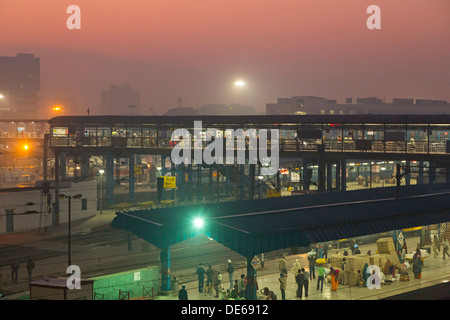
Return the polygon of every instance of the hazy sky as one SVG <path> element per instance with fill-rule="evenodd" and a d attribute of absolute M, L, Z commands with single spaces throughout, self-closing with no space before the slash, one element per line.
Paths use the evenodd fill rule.
<path fill-rule="evenodd" d="M 276 102 L 277 98 L 298 95 L 316 95 L 343 101 L 345 97 L 380 96 L 389 101 L 394 97 L 450 100 L 450 0 L 181 0 L 0 0 L 0 56 L 14 56 L 18 53 L 32 53 L 41 58 L 41 86 L 43 98 L 58 96 L 75 97 L 82 113 L 89 107 L 94 115 L 100 111 L 100 92 L 113 84 L 128 83 L 141 92 L 142 113 L 153 107 L 159 112 L 176 106 L 178 94 L 182 96 L 184 106 L 197 106 L 208 103 L 237 103 L 239 94 L 232 84 L 238 78 L 245 80 L 248 86 L 241 92 L 241 103 L 253 105 L 257 110 L 264 111 L 266 103 Z M 74 4 L 81 8 L 81 30 L 70 30 L 66 27 L 67 7 Z M 366 25 L 367 7 L 375 4 L 381 8 L 381 30 L 369 30 Z"/>

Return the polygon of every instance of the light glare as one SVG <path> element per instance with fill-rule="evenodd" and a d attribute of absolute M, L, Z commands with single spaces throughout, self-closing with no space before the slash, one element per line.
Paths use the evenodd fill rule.
<path fill-rule="evenodd" d="M 234 82 L 234 85 L 238 87 L 242 87 L 245 86 L 245 82 L 241 80 L 238 80 Z"/>
<path fill-rule="evenodd" d="M 198 228 L 199 228 L 203 227 L 204 223 L 203 219 L 199 218 L 196 218 L 194 221 L 194 225 Z"/>

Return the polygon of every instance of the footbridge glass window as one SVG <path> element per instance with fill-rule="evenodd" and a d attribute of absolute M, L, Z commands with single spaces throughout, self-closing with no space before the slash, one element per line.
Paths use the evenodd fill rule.
<path fill-rule="evenodd" d="M 111 146 L 111 128 L 109 127 L 99 127 L 97 130 L 98 146 L 101 147 L 107 147 Z"/>
<path fill-rule="evenodd" d="M 388 124 L 390 125 L 386 125 L 385 132 L 385 152 L 406 152 L 406 125 L 392 125 Z"/>

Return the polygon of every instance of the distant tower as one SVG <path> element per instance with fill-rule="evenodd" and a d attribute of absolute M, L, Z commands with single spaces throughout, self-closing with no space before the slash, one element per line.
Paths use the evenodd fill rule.
<path fill-rule="evenodd" d="M 0 111 L 11 111 L 17 115 L 26 116 L 38 116 L 37 109 L 40 96 L 40 58 L 36 57 L 32 54 L 18 53 L 16 57 L 0 56 L 0 93 L 2 96 L 0 103 Z"/>
<path fill-rule="evenodd" d="M 180 94 L 178 97 L 178 107 L 181 108 L 182 106 L 182 98 Z"/>

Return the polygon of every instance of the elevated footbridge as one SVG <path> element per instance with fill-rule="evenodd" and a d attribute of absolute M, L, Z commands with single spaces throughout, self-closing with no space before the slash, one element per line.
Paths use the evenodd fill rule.
<path fill-rule="evenodd" d="M 72 116 L 55 117 L 49 120 L 50 130 L 49 147 L 55 155 L 55 176 L 66 176 L 68 164 L 80 169 L 73 171 L 77 178 L 93 175 L 89 167 L 89 157 L 94 156 L 104 158 L 104 170 L 106 197 L 110 206 L 114 197 L 114 163 L 124 159 L 129 167 L 129 201 L 134 202 L 135 165 L 139 164 L 140 155 L 154 155 L 161 158 L 161 175 L 176 175 L 184 189 L 192 202 L 189 190 L 197 189 L 198 199 L 202 200 L 202 169 L 209 169 L 209 181 L 213 181 L 213 171 L 221 172 L 228 198 L 232 168 L 227 167 L 227 163 L 208 165 L 203 158 L 198 162 L 195 158 L 190 164 L 174 165 L 171 156 L 174 146 L 189 146 L 194 156 L 197 151 L 204 156 L 207 149 L 211 150 L 212 136 L 227 139 L 229 130 L 243 132 L 245 144 L 232 143 L 233 154 L 244 151 L 246 164 L 240 165 L 239 174 L 243 176 L 248 172 L 250 182 L 246 191 L 239 186 L 236 199 L 243 200 L 248 193 L 254 199 L 258 173 L 264 169 L 262 162 L 268 154 L 272 157 L 275 149 L 280 160 L 285 159 L 299 160 L 298 171 L 302 177 L 303 191 L 308 190 L 312 167 L 317 167 L 317 184 L 319 192 L 332 189 L 346 190 L 346 180 L 351 167 L 347 162 L 353 159 L 373 161 L 405 161 L 407 167 L 416 161 L 419 168 L 427 167 L 430 183 L 436 182 L 437 173 L 445 176 L 445 181 L 450 182 L 450 117 L 446 115 L 312 115 L 298 116 L 290 115 L 268 116 L 264 115 L 242 116 Z M 173 139 L 172 135 L 176 129 L 184 129 L 190 134 L 186 137 Z M 220 190 L 210 185 L 206 189 L 211 197 L 220 197 Z M 271 134 L 266 143 L 262 143 L 263 131 Z M 166 167 L 167 157 L 172 163 L 171 167 Z M 276 132 L 276 142 L 272 143 L 273 132 Z M 422 171 L 417 179 L 422 183 Z M 265 180 L 275 178 L 262 175 Z M 258 164 L 250 164 L 256 158 Z M 197 123 L 201 124 L 199 131 Z"/>

